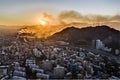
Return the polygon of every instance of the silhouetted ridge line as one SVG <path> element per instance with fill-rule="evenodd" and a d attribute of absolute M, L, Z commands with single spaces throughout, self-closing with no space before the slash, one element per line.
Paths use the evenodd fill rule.
<path fill-rule="evenodd" d="M 120 39 L 120 31 L 114 29 L 109 27 L 110 26 L 103 25 L 102 26 L 98 26 L 92 27 L 91 26 L 83 28 L 77 28 L 73 26 L 71 27 L 66 28 L 61 31 L 56 33 L 53 35 L 49 37 L 48 36 L 48 40 L 63 41 L 65 41 L 71 43 L 79 43 L 80 42 L 81 44 L 81 40 L 83 43 L 83 40 L 86 44 L 90 44 L 92 40 L 97 39 L 103 40 L 111 36 L 112 37 L 114 38 L 114 36 L 117 36 L 118 39 Z"/>

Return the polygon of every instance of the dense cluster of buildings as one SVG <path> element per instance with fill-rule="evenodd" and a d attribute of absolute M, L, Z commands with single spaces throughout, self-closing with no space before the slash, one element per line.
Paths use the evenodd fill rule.
<path fill-rule="evenodd" d="M 25 42 L 15 41 L 17 42 L 13 42 L 11 45 L 7 46 L 2 46 L 0 49 L 0 78 L 3 79 L 45 79 L 119 79 L 120 77 L 120 64 L 115 61 L 115 60 L 98 53 L 97 54 L 89 51 L 85 49 L 77 47 L 61 46 L 63 47 L 47 46 L 42 42 L 41 41 L 31 42 Z M 100 48 L 102 43 L 101 43 L 98 39 L 96 48 Z"/>

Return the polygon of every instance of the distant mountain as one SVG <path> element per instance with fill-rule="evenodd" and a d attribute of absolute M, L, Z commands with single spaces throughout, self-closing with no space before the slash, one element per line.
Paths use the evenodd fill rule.
<path fill-rule="evenodd" d="M 111 42 L 115 40 L 113 39 L 117 40 L 118 43 L 120 39 L 120 31 L 117 30 L 109 27 L 110 26 L 102 25 L 103 26 L 90 27 L 92 26 L 83 28 L 77 28 L 73 26 L 74 27 L 70 27 L 66 28 L 59 32 L 54 34 L 55 35 L 51 35 L 53 36 L 48 37 L 48 40 L 63 41 L 70 42 L 68 43 L 75 44 L 79 44 L 77 45 L 83 44 L 83 45 L 85 44 L 90 45 L 92 41 L 93 40 L 98 39 L 102 40 L 107 44 L 109 43 L 107 42 L 111 36 L 112 40 Z"/>

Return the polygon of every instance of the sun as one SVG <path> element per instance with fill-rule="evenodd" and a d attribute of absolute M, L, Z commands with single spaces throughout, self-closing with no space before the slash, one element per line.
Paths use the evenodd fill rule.
<path fill-rule="evenodd" d="M 46 21 L 42 20 L 40 20 L 40 24 L 43 26 L 44 26 L 48 23 Z"/>

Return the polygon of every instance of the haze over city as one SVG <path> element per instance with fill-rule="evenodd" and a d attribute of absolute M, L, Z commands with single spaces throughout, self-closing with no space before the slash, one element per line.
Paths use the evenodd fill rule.
<path fill-rule="evenodd" d="M 97 80 L 102 79 L 110 79 L 120 80 L 120 0 L 0 0 L 0 80 L 12 80 L 43 79 L 47 80 L 52 79 L 66 79 L 70 80 L 75 79 L 93 79 Z"/>

